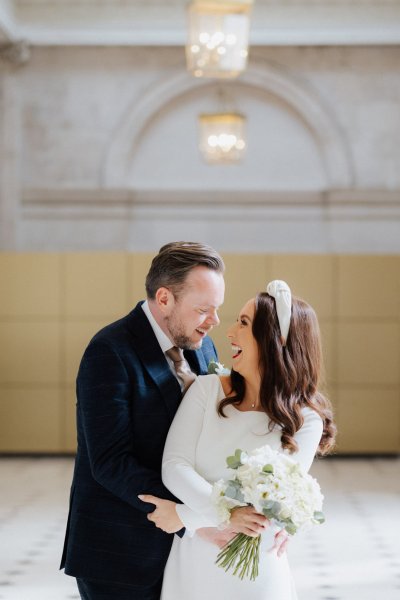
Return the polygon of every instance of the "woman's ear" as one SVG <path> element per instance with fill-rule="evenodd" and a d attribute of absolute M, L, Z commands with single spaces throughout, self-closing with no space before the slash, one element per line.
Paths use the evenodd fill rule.
<path fill-rule="evenodd" d="M 175 303 L 174 297 L 172 293 L 169 289 L 164 287 L 160 287 L 156 292 L 155 297 L 155 301 L 158 307 L 162 314 L 168 316 L 170 313 Z"/>

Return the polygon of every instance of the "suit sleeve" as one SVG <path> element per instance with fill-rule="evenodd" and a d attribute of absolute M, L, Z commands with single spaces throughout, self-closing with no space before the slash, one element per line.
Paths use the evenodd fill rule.
<path fill-rule="evenodd" d="M 134 455 L 131 420 L 131 401 L 132 387 L 125 367 L 120 357 L 113 347 L 105 341 L 92 341 L 85 353 L 80 366 L 77 383 L 78 413 L 83 429 L 84 440 L 78 442 L 86 444 L 92 476 L 101 485 L 112 493 L 136 508 L 144 512 L 153 512 L 154 505 L 141 502 L 137 497 L 138 494 L 145 493 L 172 500 L 177 500 L 162 483 L 160 473 L 144 466 Z"/>

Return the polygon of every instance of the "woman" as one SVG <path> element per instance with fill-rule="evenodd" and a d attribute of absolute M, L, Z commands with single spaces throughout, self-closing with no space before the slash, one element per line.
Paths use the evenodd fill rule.
<path fill-rule="evenodd" d="M 286 553 L 279 557 L 276 551 L 268 551 L 267 542 L 262 547 L 257 581 L 241 580 L 215 565 L 218 548 L 202 536 L 202 528 L 219 527 L 218 518 L 210 499 L 212 483 L 228 476 L 225 458 L 239 448 L 249 451 L 267 444 L 290 454 L 308 471 L 316 452 L 324 455 L 333 444 L 335 431 L 329 402 L 318 390 L 321 362 L 321 352 L 318 322 L 313 309 L 300 299 L 292 298 L 289 287 L 283 281 L 272 281 L 266 291 L 245 304 L 236 323 L 227 331 L 232 347 L 233 370 L 229 376 L 213 375 L 198 377 L 185 396 L 168 435 L 163 458 L 163 480 L 166 485 L 184 504 L 175 508 L 186 531 L 183 537 L 175 536 L 164 576 L 162 600 L 213 600 L 219 598 L 234 600 L 294 600 L 296 596 L 289 570 Z M 265 529 L 272 525 L 250 506 L 232 510 L 229 533 L 242 532 L 254 536 L 263 533 L 262 539 L 272 534 Z M 170 531 L 168 522 L 155 518 L 156 525 Z"/>

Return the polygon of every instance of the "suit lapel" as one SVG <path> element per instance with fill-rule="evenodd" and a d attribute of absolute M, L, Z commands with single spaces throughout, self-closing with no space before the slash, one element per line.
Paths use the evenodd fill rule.
<path fill-rule="evenodd" d="M 162 397 L 166 404 L 172 418 L 175 414 L 181 399 L 181 392 L 179 384 L 176 378 L 172 373 L 151 326 L 139 303 L 135 308 L 128 316 L 128 327 L 132 335 L 132 341 L 138 356 L 144 367 L 158 388 Z"/>
<path fill-rule="evenodd" d="M 184 355 L 190 366 L 192 371 L 197 374 L 206 374 L 208 367 L 206 360 L 202 351 L 200 350 L 196 351 L 190 350 L 185 350 Z"/>
<path fill-rule="evenodd" d="M 208 365 L 211 360 L 218 360 L 215 348 L 211 338 L 206 337 L 203 342 L 201 349 L 196 351 L 184 351 L 184 354 L 190 366 L 193 371 L 200 375 L 204 375 L 208 373 Z"/>

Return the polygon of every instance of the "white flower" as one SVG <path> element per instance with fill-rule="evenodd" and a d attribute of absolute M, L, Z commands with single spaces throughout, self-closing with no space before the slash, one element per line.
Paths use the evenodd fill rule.
<path fill-rule="evenodd" d="M 267 445 L 248 453 L 237 449 L 233 455 L 227 458 L 227 464 L 234 474 L 230 480 L 218 480 L 213 486 L 212 499 L 222 524 L 229 523 L 230 511 L 236 506 L 252 505 L 257 511 L 287 530 L 291 534 L 315 524 L 323 522 L 322 506 L 323 498 L 317 481 L 308 474 L 303 472 L 299 464 L 285 453 L 276 451 Z M 254 538 L 238 533 L 234 539 L 220 551 L 216 563 L 226 570 L 232 569 L 242 579 L 248 575 L 253 581 L 257 576 L 261 535 Z"/>
<path fill-rule="evenodd" d="M 211 360 L 208 366 L 208 374 L 216 374 L 220 376 L 225 375 L 230 375 L 230 370 L 224 367 L 224 365 L 214 360 Z"/>
<path fill-rule="evenodd" d="M 222 479 L 214 483 L 213 487 L 211 499 L 215 507 L 220 525 L 228 524 L 231 515 L 231 511 L 234 507 L 247 505 L 246 503 L 230 497 L 226 495 L 229 486 L 229 482 Z"/>
<path fill-rule="evenodd" d="M 321 511 L 323 499 L 318 482 L 308 474 L 304 473 L 299 465 L 293 458 L 266 445 L 249 453 L 241 452 L 240 467 L 235 469 L 235 485 L 229 489 L 229 482 L 221 480 L 214 485 L 213 499 L 225 523 L 229 519 L 228 513 L 234 506 L 243 505 L 237 498 L 255 507 L 258 512 L 265 514 L 268 518 L 273 519 L 282 526 L 287 526 L 292 533 L 315 523 L 314 513 Z M 228 497 L 224 494 L 228 491 Z"/>

